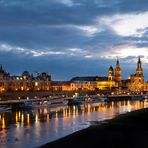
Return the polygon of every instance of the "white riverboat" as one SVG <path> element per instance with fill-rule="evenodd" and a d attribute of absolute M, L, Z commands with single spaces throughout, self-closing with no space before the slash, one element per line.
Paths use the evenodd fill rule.
<path fill-rule="evenodd" d="M 38 101 L 28 100 L 25 101 L 23 106 L 21 107 L 24 109 L 33 109 L 48 108 L 52 108 L 50 107 L 54 108 L 52 107 L 64 106 L 68 104 L 68 101 L 63 99 L 49 99 L 51 100 L 47 100 L 41 101 L 43 100 Z"/>

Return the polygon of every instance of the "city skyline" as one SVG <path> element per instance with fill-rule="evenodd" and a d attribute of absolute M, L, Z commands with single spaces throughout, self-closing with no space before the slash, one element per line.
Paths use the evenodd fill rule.
<path fill-rule="evenodd" d="M 26 69 L 25 69 L 19 73 L 12 73 L 9 71 L 1 64 L 2 69 L 3 69 L 7 72 L 12 76 L 20 76 L 24 73 L 22 72 L 26 72 L 26 71 L 35 76 L 37 76 L 43 73 L 47 73 L 47 74 L 51 75 L 52 78 L 54 78 L 53 80 L 59 80 L 55 78 L 55 76 L 50 73 L 46 71 L 37 71 L 39 70 L 33 71 L 29 71 L 28 69 L 30 68 Z M 114 69 L 116 65 L 115 62 L 112 64 L 110 63 L 105 71 L 105 74 L 103 71 L 103 74 L 100 70 L 100 73 L 94 74 L 93 73 L 89 75 L 89 72 L 87 75 L 87 73 L 84 75 L 82 74 L 84 73 L 79 73 L 79 75 L 74 75 L 71 77 L 63 79 L 59 79 L 60 80 L 58 81 L 67 80 L 71 80 L 71 78 L 78 76 L 102 76 L 106 76 L 106 75 L 108 72 L 109 67 L 112 66 Z M 128 74 L 125 78 L 125 74 L 124 76 L 125 72 L 123 71 L 127 69 L 123 69 L 121 63 L 121 62 L 118 56 L 117 55 L 116 60 L 118 59 L 120 63 L 122 71 L 122 79 L 128 79 L 130 76 L 131 75 L 135 73 L 136 72 L 135 69 L 137 65 L 137 62 L 135 65 L 133 71 L 128 71 L 127 75 Z M 148 77 L 145 77 L 146 82 L 147 80 L 146 78 Z M 143 68 L 143 65 L 142 66 Z M 143 69 L 144 71 L 144 68 Z"/>
<path fill-rule="evenodd" d="M 6 73 L 6 75 L 9 74 L 7 75 L 14 77 L 12 76 L 17 77 L 17 76 L 20 77 L 24 75 L 24 73 L 29 73 L 27 74 L 33 77 L 37 77 L 43 74 L 49 75 L 51 77 L 55 77 L 49 73 L 45 71 L 39 71 L 41 72 L 36 71 L 32 72 L 27 70 L 24 70 L 20 73 L 16 75 L 17 74 L 13 74 L 6 70 L 3 66 L 4 65 L 0 65 L 0 68 L 2 72 Z M 114 73 L 116 76 L 115 72 L 117 65 L 119 65 L 121 71 L 121 79 L 124 80 L 131 79 L 129 78 L 133 75 L 135 75 L 136 71 L 136 69 L 125 78 L 123 75 L 124 72 L 123 71 L 122 67 L 120 67 L 121 66 L 120 64 L 120 60 L 118 56 L 116 58 L 116 63 L 113 63 L 115 64 L 109 66 L 107 70 L 107 71 L 111 68 L 113 68 Z M 76 76 L 76 75 L 66 80 L 66 81 L 70 81 L 72 79 L 76 77 L 90 77 L 94 76 L 99 77 L 97 76 L 101 77 L 105 77 L 107 74 L 107 73 L 103 75 L 98 74 L 94 75 L 83 75 L 81 74 Z M 140 65 L 138 64 L 140 60 L 140 64 L 143 72 L 143 69 L 144 71 L 142 63 L 141 58 L 142 57 L 138 56 L 136 66 Z M 49 78 L 54 81 L 56 80 L 57 81 L 56 79 L 53 79 Z M 66 79 L 62 80 L 62 79 L 58 81 L 63 81 Z M 145 81 L 147 81 L 146 78 Z M 145 77 L 144 74 L 143 76 Z"/>
<path fill-rule="evenodd" d="M 148 62 L 148 39 L 147 41 L 148 25 L 147 17 L 148 15 L 148 7 L 145 0 L 140 1 L 136 0 L 135 1 L 129 0 L 112 0 L 108 2 L 104 0 L 47 0 L 43 1 L 29 0 L 24 1 L 18 0 L 8 1 L 10 0 L 0 0 L 0 57 L 0 64 L 11 73 L 15 75 L 20 74 L 25 70 L 32 72 L 40 72 L 45 71 L 52 75 L 54 80 L 68 80 L 75 76 L 81 76 L 98 75 L 102 76 L 106 74 L 109 66 L 114 64 L 117 56 L 119 56 L 121 65 L 123 72 L 123 78 L 126 79 L 130 74 L 135 73 L 136 64 L 137 60 L 137 56 L 141 56 L 144 72 L 145 79 L 148 80 L 148 70 L 146 66 Z"/>

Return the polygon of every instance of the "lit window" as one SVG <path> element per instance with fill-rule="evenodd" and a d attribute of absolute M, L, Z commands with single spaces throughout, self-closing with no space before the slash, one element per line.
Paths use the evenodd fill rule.
<path fill-rule="evenodd" d="M 35 82 L 35 86 L 38 86 L 38 82 Z"/>

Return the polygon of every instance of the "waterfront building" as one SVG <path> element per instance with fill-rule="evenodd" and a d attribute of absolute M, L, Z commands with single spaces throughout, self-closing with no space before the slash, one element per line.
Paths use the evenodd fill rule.
<path fill-rule="evenodd" d="M 96 82 L 98 78 L 98 76 L 89 76 L 85 77 L 75 77 L 70 80 L 70 82 L 71 90 L 75 91 L 76 90 L 87 90 L 94 91 L 95 90 L 97 86 Z"/>
<path fill-rule="evenodd" d="M 10 74 L 4 70 L 2 66 L 0 66 L 0 92 L 13 91 L 50 91 L 48 90 L 55 91 L 84 91 L 107 90 L 111 90 L 122 91 L 120 90 L 129 91 L 134 91 L 132 92 L 138 91 L 136 92 L 148 91 L 148 82 L 145 82 L 143 73 L 142 64 L 141 60 L 139 55 L 137 63 L 136 73 L 131 75 L 128 79 L 122 80 L 122 71 L 120 65 L 118 57 L 116 63 L 115 67 L 114 69 L 111 65 L 109 68 L 108 73 L 106 76 L 92 76 L 74 77 L 69 81 L 52 81 L 51 78 L 52 77 L 45 72 L 39 74 L 39 73 L 35 76 L 27 71 L 25 71 L 19 76 L 10 76 Z"/>
<path fill-rule="evenodd" d="M 0 92 L 7 91 L 8 86 L 9 88 L 10 82 L 10 74 L 3 69 L 2 64 L 0 67 Z"/>
<path fill-rule="evenodd" d="M 80 77 L 76 77 L 72 78 L 70 82 L 71 82 L 71 90 L 88 90 L 92 91 L 97 90 L 103 90 L 112 89 L 116 88 L 116 83 L 114 77 L 114 71 L 112 66 L 111 65 L 108 72 L 108 76 L 96 76 Z"/>
<path fill-rule="evenodd" d="M 31 74 L 27 71 L 24 71 L 21 76 L 10 76 L 10 74 L 5 71 L 2 67 L 1 65 L 0 70 L 0 92 L 11 91 L 45 91 L 50 90 L 51 76 L 44 72 L 36 76 L 33 76 L 33 74 Z"/>
<path fill-rule="evenodd" d="M 72 90 L 70 85 L 70 81 L 51 81 L 51 86 L 50 90 L 55 91 L 71 91 Z"/>
<path fill-rule="evenodd" d="M 144 83 L 144 91 L 147 92 L 148 90 L 148 81 Z"/>
<path fill-rule="evenodd" d="M 130 82 L 128 84 L 128 90 L 133 91 L 144 91 L 144 85 L 145 85 L 143 73 L 142 65 L 141 61 L 140 56 L 138 57 L 137 66 L 136 73 L 131 75 L 130 76 Z"/>

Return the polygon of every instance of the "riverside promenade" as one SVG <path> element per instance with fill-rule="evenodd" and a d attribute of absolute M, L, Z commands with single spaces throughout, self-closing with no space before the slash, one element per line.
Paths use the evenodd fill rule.
<path fill-rule="evenodd" d="M 148 148 L 148 108 L 143 109 L 135 111 L 120 115 L 113 119 L 112 120 L 108 120 L 100 124 L 99 122 L 93 122 L 92 126 L 86 129 L 77 132 L 72 134 L 53 142 L 45 144 L 46 145 L 41 146 L 41 148 L 60 148 L 58 147 L 67 148 L 96 148 L 94 147 L 101 148 Z"/>
<path fill-rule="evenodd" d="M 74 91 L 15 91 L 17 92 L 13 91 L 15 92 L 6 92 L 0 93 L 0 101 L 10 100 L 23 99 L 29 98 L 30 99 L 36 98 L 49 97 L 49 96 L 54 97 L 58 97 L 65 96 L 72 97 L 76 92 Z M 77 93 L 79 93 L 80 96 L 83 96 L 87 94 L 88 95 L 94 95 L 97 93 L 93 91 L 77 91 Z"/>

